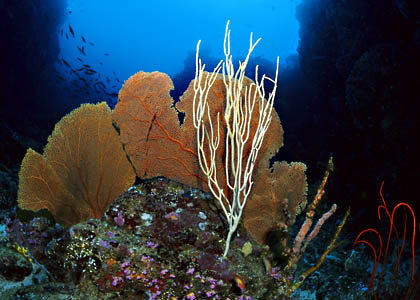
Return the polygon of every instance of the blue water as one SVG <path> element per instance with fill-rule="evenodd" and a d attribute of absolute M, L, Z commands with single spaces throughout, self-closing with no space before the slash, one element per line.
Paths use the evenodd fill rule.
<path fill-rule="evenodd" d="M 227 1 L 223 0 L 201 1 L 192 0 L 176 1 L 165 1 L 161 0 L 151 1 L 127 0 L 123 1 L 107 0 L 68 0 L 67 19 L 62 26 L 63 34 L 59 41 L 62 57 L 72 65 L 80 64 L 76 57 L 83 59 L 83 64 L 88 64 L 105 78 L 107 75 L 118 87 L 117 77 L 121 82 L 138 71 L 162 71 L 172 76 L 184 69 L 184 61 L 188 54 L 195 51 L 197 42 L 201 39 L 201 52 L 218 60 L 223 58 L 223 44 L 226 22 L 230 18 L 231 40 L 231 51 L 234 56 L 234 60 L 238 60 L 247 53 L 249 45 L 249 36 L 252 31 L 255 39 L 262 37 L 261 41 L 253 53 L 253 57 L 263 57 L 274 64 L 278 55 L 282 62 L 289 55 L 295 53 L 298 41 L 298 24 L 295 18 L 295 7 L 299 1 L 288 0 L 280 1 L 268 0 L 262 1 L 236 0 Z M 76 47 L 84 47 L 85 57 Z M 69 23 L 74 32 L 74 38 L 69 31 Z M 86 42 L 82 42 L 82 35 Z"/>

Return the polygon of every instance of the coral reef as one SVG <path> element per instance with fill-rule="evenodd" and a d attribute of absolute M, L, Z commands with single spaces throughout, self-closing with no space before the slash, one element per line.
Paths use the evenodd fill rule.
<path fill-rule="evenodd" d="M 276 285 L 276 278 L 267 274 L 260 256 L 267 256 L 269 252 L 265 248 L 253 243 L 251 249 L 244 253 L 244 245 L 253 241 L 241 226 L 227 258 L 221 260 L 225 230 L 219 218 L 218 211 L 211 203 L 210 196 L 199 191 L 164 178 L 158 178 L 146 181 L 120 196 L 109 208 L 102 219 L 90 220 L 76 225 L 56 239 L 52 240 L 40 251 L 33 246 L 29 246 L 29 252 L 39 263 L 43 263 L 55 281 L 76 284 L 78 289 L 76 298 L 89 298 L 106 299 L 114 297 L 121 297 L 143 299 L 228 299 L 269 299 L 275 295 L 271 287 Z M 8 236 L 11 241 L 22 240 L 21 235 L 15 233 L 15 226 L 24 226 L 17 219 L 9 223 Z M 43 237 L 47 228 L 43 228 L 41 236 L 37 236 L 37 241 Z M 37 219 L 31 227 L 41 222 Z M 45 241 L 36 243 L 45 246 Z"/>

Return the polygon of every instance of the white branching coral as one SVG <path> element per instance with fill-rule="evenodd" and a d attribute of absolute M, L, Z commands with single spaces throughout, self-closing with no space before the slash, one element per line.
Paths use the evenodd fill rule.
<path fill-rule="evenodd" d="M 224 42 L 225 61 L 221 60 L 211 73 L 204 72 L 205 66 L 199 58 L 199 46 L 201 41 L 197 43 L 196 60 L 196 68 L 194 84 L 193 114 L 194 126 L 197 130 L 197 137 L 198 157 L 201 170 L 207 176 L 209 189 L 218 201 L 226 218 L 229 227 L 224 254 L 227 255 L 231 238 L 237 227 L 253 184 L 252 177 L 258 154 L 271 121 L 273 106 L 277 84 L 279 59 L 277 57 L 276 79 L 271 79 L 264 74 L 259 81 L 258 76 L 258 66 L 256 66 L 255 77 L 255 82 L 248 86 L 244 85 L 245 70 L 252 52 L 261 39 L 259 39 L 253 44 L 251 32 L 249 50 L 244 62 L 239 61 L 239 67 L 235 72 L 232 60 L 232 56 L 230 52 L 230 33 L 228 20 L 226 27 Z M 211 120 L 209 104 L 207 100 L 207 96 L 221 69 L 226 90 L 225 108 L 223 116 L 224 120 L 226 135 L 224 139 L 224 150 L 225 182 L 219 182 L 221 176 L 217 174 L 216 159 L 221 140 L 220 131 L 220 115 L 217 113 L 217 120 Z M 264 83 L 266 79 L 272 82 L 274 86 L 266 101 L 265 99 Z M 251 120 L 256 114 L 259 118 L 257 128 L 251 128 Z M 258 112 L 253 114 L 257 102 L 258 104 Z M 250 150 L 244 146 L 251 144 Z M 215 127 L 213 122 L 218 122 Z"/>

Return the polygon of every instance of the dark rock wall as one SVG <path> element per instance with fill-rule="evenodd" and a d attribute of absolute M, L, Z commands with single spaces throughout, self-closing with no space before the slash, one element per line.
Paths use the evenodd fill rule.
<path fill-rule="evenodd" d="M 332 201 L 352 206 L 356 211 L 365 208 L 374 214 L 371 209 L 379 204 L 379 186 L 381 181 L 385 180 L 384 195 L 393 204 L 405 200 L 418 209 L 413 198 L 416 198 L 416 185 L 420 178 L 420 167 L 416 142 L 420 125 L 419 108 L 420 104 L 420 1 L 388 0 L 381 1 L 367 0 L 304 0 L 297 8 L 296 14 L 300 25 L 300 40 L 298 48 L 301 70 L 306 86 L 311 86 L 313 94 L 307 99 L 306 106 L 312 115 L 312 121 L 303 120 L 312 126 L 303 128 L 314 134 L 303 134 L 309 136 L 304 153 L 314 163 L 317 153 L 331 151 L 335 158 L 336 172 L 332 179 L 328 195 Z M 285 125 L 285 143 L 287 148 L 287 125 Z M 303 107 L 300 112 L 305 113 Z"/>

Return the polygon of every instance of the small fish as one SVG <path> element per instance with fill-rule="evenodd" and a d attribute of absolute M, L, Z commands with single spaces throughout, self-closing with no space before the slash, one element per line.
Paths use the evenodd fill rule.
<path fill-rule="evenodd" d="M 87 64 L 83 64 L 83 66 L 87 68 L 91 68 L 91 66 Z"/>
<path fill-rule="evenodd" d="M 65 65 L 66 66 L 71 69 L 71 67 L 69 63 L 64 59 L 62 59 L 62 61 Z"/>
<path fill-rule="evenodd" d="M 65 37 L 66 35 L 66 39 L 68 39 L 68 34 L 66 32 Z"/>
<path fill-rule="evenodd" d="M 104 53 L 104 56 L 109 56 L 109 54 L 108 53 Z"/>
<path fill-rule="evenodd" d="M 78 57 L 77 60 L 80 60 L 78 61 L 82 62 L 82 59 Z"/>
<path fill-rule="evenodd" d="M 69 29 L 70 32 L 73 37 L 75 36 L 74 31 L 70 24 L 68 25 Z"/>
<path fill-rule="evenodd" d="M 98 73 L 96 71 L 90 68 L 88 68 L 87 71 L 93 73 Z"/>
<path fill-rule="evenodd" d="M 236 284 L 240 289 L 243 292 L 245 288 L 245 284 L 243 280 L 238 276 L 235 274 L 234 276 L 233 274 L 234 280 Z"/>
<path fill-rule="evenodd" d="M 118 82 L 119 82 L 121 81 L 117 78 L 114 79 Z"/>
<path fill-rule="evenodd" d="M 84 37 L 82 35 L 81 38 L 84 43 L 86 43 L 86 41 Z"/>
<path fill-rule="evenodd" d="M 70 11 L 68 11 L 69 14 L 73 14 L 72 13 L 71 9 Z"/>
<path fill-rule="evenodd" d="M 89 45 L 94 46 L 95 44 L 93 42 L 89 42 Z"/>
<path fill-rule="evenodd" d="M 86 56 L 86 54 L 84 50 L 84 49 L 83 45 L 82 47 L 76 46 L 79 51 L 82 55 Z"/>
<path fill-rule="evenodd" d="M 98 85 L 105 89 L 106 88 L 105 84 L 101 81 L 95 83 L 95 87 Z"/>
<path fill-rule="evenodd" d="M 101 62 L 98 63 L 101 65 L 103 65 L 103 63 Z"/>

